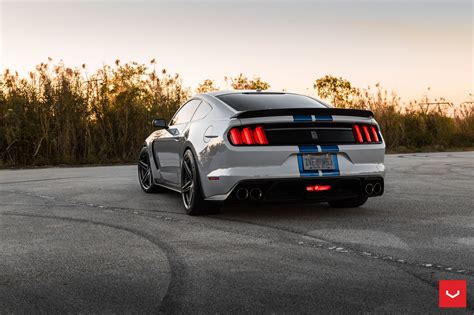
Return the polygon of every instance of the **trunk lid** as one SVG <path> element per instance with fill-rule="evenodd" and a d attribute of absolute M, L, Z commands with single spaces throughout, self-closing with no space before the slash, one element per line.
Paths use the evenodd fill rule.
<path fill-rule="evenodd" d="M 373 119 L 373 112 L 366 110 L 343 109 L 337 108 L 297 108 L 295 109 L 277 109 L 246 111 L 235 114 L 234 117 L 240 120 L 242 126 L 263 126 L 268 140 L 268 145 L 331 145 L 360 144 L 355 133 L 354 126 L 356 124 L 363 130 L 365 125 L 373 136 L 371 128 L 374 127 L 379 140 L 382 139 L 378 128 Z M 362 142 L 380 143 L 380 141 L 365 141 L 369 139 L 365 139 Z"/>

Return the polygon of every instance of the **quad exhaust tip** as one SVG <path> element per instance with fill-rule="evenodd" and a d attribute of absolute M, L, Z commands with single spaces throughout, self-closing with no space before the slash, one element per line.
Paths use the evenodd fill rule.
<path fill-rule="evenodd" d="M 365 191 L 367 195 L 372 195 L 374 191 L 374 185 L 369 183 L 367 185 L 366 183 L 365 190 Z"/>
<path fill-rule="evenodd" d="M 375 183 L 373 187 L 373 193 L 376 194 L 380 194 L 382 190 L 382 187 L 380 183 Z"/>
<path fill-rule="evenodd" d="M 377 183 L 371 184 L 373 183 L 367 183 L 364 188 L 366 194 L 370 196 L 373 195 L 377 195 L 381 194 L 382 190 L 382 186 L 381 183 Z"/>
<path fill-rule="evenodd" d="M 245 188 L 241 188 L 237 190 L 236 194 L 236 198 L 239 200 L 246 200 L 250 198 L 250 199 L 255 200 L 259 200 L 262 198 L 263 194 L 262 190 L 259 188 L 255 188 L 249 189 Z"/>
<path fill-rule="evenodd" d="M 250 196 L 253 200 L 257 200 L 261 199 L 263 194 L 261 189 L 257 188 L 252 188 L 250 192 Z"/>
<path fill-rule="evenodd" d="M 249 193 L 248 189 L 244 188 L 241 188 L 237 190 L 236 195 L 237 199 L 240 200 L 245 200 L 249 197 Z"/>

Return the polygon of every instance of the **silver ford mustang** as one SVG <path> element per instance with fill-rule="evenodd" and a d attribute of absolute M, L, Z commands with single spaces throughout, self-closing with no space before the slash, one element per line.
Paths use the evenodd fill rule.
<path fill-rule="evenodd" d="M 378 125 L 370 111 L 335 108 L 316 99 L 299 94 L 258 91 L 222 91 L 197 95 L 184 104 L 175 114 L 169 123 L 162 119 L 155 119 L 152 125 L 158 129 L 146 139 L 139 157 L 138 168 L 139 184 L 146 193 L 157 192 L 165 188 L 181 193 L 184 207 L 187 213 L 192 215 L 217 213 L 223 202 L 327 202 L 334 207 L 357 207 L 363 205 L 369 197 L 380 196 L 384 190 L 384 163 L 385 145 Z"/>

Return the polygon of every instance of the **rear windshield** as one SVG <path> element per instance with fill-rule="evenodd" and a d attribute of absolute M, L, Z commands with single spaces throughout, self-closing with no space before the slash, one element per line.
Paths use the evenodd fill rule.
<path fill-rule="evenodd" d="M 216 96 L 221 100 L 233 108 L 237 111 L 261 110 L 272 109 L 280 109 L 303 108 L 325 108 L 328 107 L 316 100 L 306 96 L 293 94 L 275 93 L 260 93 L 249 93 L 229 94 Z"/>

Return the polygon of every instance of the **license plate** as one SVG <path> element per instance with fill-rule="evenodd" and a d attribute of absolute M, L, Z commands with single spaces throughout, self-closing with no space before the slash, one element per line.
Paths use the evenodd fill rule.
<path fill-rule="evenodd" d="M 325 155 L 317 154 L 304 154 L 302 155 L 303 161 L 303 169 L 308 171 L 315 170 L 330 170 L 334 169 L 333 154 L 323 154 Z"/>

